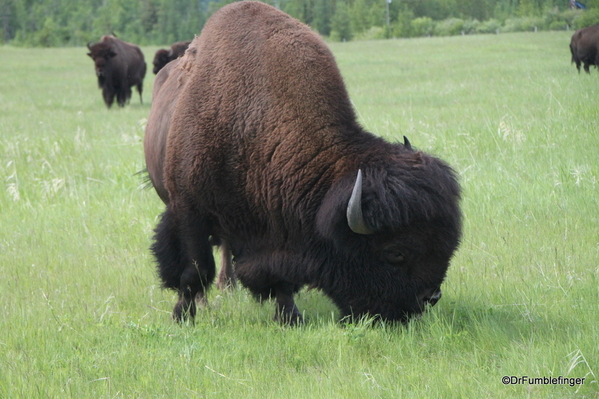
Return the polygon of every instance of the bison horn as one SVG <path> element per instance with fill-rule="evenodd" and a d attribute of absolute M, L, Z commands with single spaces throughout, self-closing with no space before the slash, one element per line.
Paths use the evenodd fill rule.
<path fill-rule="evenodd" d="M 362 193 L 362 173 L 360 169 L 358 172 L 357 177 L 347 209 L 347 218 L 350 229 L 355 233 L 365 235 L 373 234 L 374 233 L 366 224 L 363 218 L 361 201 Z"/>
<path fill-rule="evenodd" d="M 404 147 L 408 150 L 412 151 L 413 150 L 410 142 L 406 136 L 403 136 L 404 140 Z"/>

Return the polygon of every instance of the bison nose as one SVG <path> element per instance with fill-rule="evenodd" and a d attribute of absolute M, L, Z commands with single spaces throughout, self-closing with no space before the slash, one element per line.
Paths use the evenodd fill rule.
<path fill-rule="evenodd" d="M 440 288 L 434 288 L 436 289 L 431 289 L 426 291 L 421 297 L 422 304 L 424 305 L 428 304 L 431 306 L 433 306 L 438 302 L 442 295 L 442 292 Z"/>

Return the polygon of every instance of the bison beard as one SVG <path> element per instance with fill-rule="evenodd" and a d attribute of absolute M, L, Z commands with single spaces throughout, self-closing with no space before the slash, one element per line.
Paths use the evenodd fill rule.
<path fill-rule="evenodd" d="M 215 276 L 215 264 L 210 243 L 214 237 L 228 243 L 234 258 L 237 277 L 258 299 L 276 298 L 275 320 L 293 324 L 303 320 L 293 296 L 305 285 L 320 289 L 338 305 L 342 316 L 376 315 L 387 320 L 406 320 L 440 299 L 440 287 L 460 237 L 459 187 L 453 171 L 443 161 L 413 149 L 409 143 L 392 144 L 367 132 L 358 124 L 335 60 L 324 42 L 306 26 L 265 3 L 246 1 L 228 5 L 213 15 L 183 57 L 170 67 L 170 76 L 157 74 L 166 80 L 156 95 L 149 120 L 165 120 L 169 136 L 161 136 L 160 131 L 146 131 L 146 157 L 149 170 L 155 170 L 154 185 L 168 205 L 155 231 L 153 250 L 163 285 L 178 291 L 179 299 L 172 316 L 179 321 L 196 314 L 195 297 L 203 298 Z M 154 156 L 148 156 L 154 135 L 166 138 L 158 142 Z"/>

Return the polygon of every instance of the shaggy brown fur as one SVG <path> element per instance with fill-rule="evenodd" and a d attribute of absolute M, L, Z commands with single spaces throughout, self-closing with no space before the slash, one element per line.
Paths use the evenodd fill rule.
<path fill-rule="evenodd" d="M 180 91 L 186 80 L 186 75 L 181 73 L 181 69 L 177 67 L 180 60 L 175 60 L 160 71 L 155 78 L 152 99 L 152 105 L 146 126 L 144 141 L 144 150 L 147 169 L 150 179 L 160 198 L 166 203 L 168 203 L 168 194 L 164 185 L 163 178 L 164 161 L 165 157 L 167 135 L 170 127 L 170 122 Z"/>
<path fill-rule="evenodd" d="M 152 108 L 146 126 L 144 141 L 144 150 L 146 162 L 146 169 L 151 182 L 157 193 L 165 204 L 169 203 L 168 193 L 164 185 L 163 175 L 166 145 L 167 137 L 170 125 L 170 120 L 181 89 L 186 81 L 186 75 L 178 66 L 180 60 L 175 60 L 167 65 L 157 74 L 154 84 Z M 235 279 L 231 252 L 227 243 L 221 240 L 213 240 L 213 244 L 221 244 L 221 265 L 217 285 L 221 290 L 235 285 Z"/>
<path fill-rule="evenodd" d="M 123 41 L 113 36 L 103 36 L 100 42 L 90 46 L 88 43 L 89 53 L 86 54 L 94 60 L 96 74 L 98 78 L 98 84 L 102 91 L 104 101 L 107 107 L 111 107 L 116 95 L 118 105 L 122 107 L 128 102 L 131 96 L 131 87 L 136 86 L 138 92 L 142 103 L 143 80 L 146 72 L 146 65 L 143 54 L 138 46 Z"/>
<path fill-rule="evenodd" d="M 570 48 L 572 56 L 572 63 L 575 63 L 579 73 L 581 65 L 583 63 L 585 72 L 590 73 L 590 65 L 599 66 L 599 24 L 578 30 L 574 33 L 571 39 Z"/>
<path fill-rule="evenodd" d="M 170 202 L 157 225 L 153 249 L 164 286 L 178 290 L 180 297 L 173 314 L 179 320 L 195 315 L 194 295 L 206 292 L 216 274 L 209 237 L 219 237 L 231 244 L 238 279 L 260 299 L 277 298 L 276 319 L 293 324 L 303 319 L 294 302 L 294 294 L 305 284 L 322 290 L 337 304 L 343 316 L 369 314 L 392 320 L 403 320 L 422 311 L 427 303 L 434 304 L 440 295 L 440 287 L 460 236 L 459 187 L 452 170 L 440 160 L 400 144 L 391 144 L 369 133 L 358 124 L 338 68 L 330 51 L 317 34 L 301 23 L 265 3 L 246 1 L 227 5 L 212 16 L 177 66 L 186 80 L 177 98 L 167 139 L 164 180 Z M 346 214 L 351 194 L 357 191 L 365 228 L 355 229 Z M 359 169 L 364 177 L 363 189 L 355 180 Z"/>
<path fill-rule="evenodd" d="M 183 41 L 181 42 L 177 42 L 171 45 L 171 47 L 169 50 L 163 49 L 159 49 L 156 53 L 153 62 L 153 73 L 156 74 L 167 64 L 172 61 L 182 56 L 185 52 L 191 42 L 192 41 Z"/>

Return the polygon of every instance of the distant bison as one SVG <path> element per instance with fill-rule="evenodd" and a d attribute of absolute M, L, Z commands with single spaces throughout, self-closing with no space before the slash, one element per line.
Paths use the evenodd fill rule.
<path fill-rule="evenodd" d="M 403 144 L 387 142 L 360 127 L 332 53 L 320 37 L 304 24 L 262 2 L 244 1 L 225 6 L 214 14 L 177 64 L 155 100 L 148 122 L 168 115 L 163 180 L 168 202 L 156 229 L 152 248 L 163 285 L 178 291 L 179 299 L 172 314 L 177 321 L 196 315 L 195 295 L 203 296 L 215 277 L 215 264 L 211 248 L 211 237 L 227 241 L 234 257 L 236 278 L 259 299 L 276 298 L 275 320 L 293 325 L 303 320 L 293 298 L 303 285 L 322 290 L 339 307 L 342 317 L 376 316 L 388 320 L 405 320 L 437 302 L 449 263 L 459 243 L 461 233 L 460 190 L 454 172 L 444 161 L 413 149 L 406 139 Z"/>
<path fill-rule="evenodd" d="M 167 65 L 158 73 L 154 82 L 152 108 L 146 126 L 144 141 L 144 150 L 148 175 L 153 186 L 159 196 L 165 204 L 169 203 L 168 193 L 165 187 L 163 178 L 166 144 L 167 137 L 174 108 L 180 91 L 186 80 L 186 76 L 178 66 L 180 60 L 175 60 Z M 235 279 L 230 250 L 227 242 L 213 237 L 212 243 L 221 246 L 221 266 L 217 284 L 219 288 L 224 289 L 235 285 Z"/>
<path fill-rule="evenodd" d="M 123 41 L 113 36 L 103 36 L 100 42 L 90 45 L 88 44 L 89 53 L 86 54 L 94 60 L 96 74 L 98 78 L 98 84 L 102 91 L 104 101 L 110 109 L 116 96 L 118 105 L 122 107 L 128 102 L 131 96 L 131 87 L 136 86 L 142 103 L 143 80 L 146 72 L 146 65 L 143 54 L 138 46 Z"/>
<path fill-rule="evenodd" d="M 575 63 L 579 73 L 581 64 L 584 64 L 584 68 L 585 72 L 590 73 L 590 65 L 599 66 L 599 24 L 578 30 L 574 33 L 571 39 L 570 48 L 572 56 L 572 63 Z"/>
<path fill-rule="evenodd" d="M 163 49 L 159 49 L 156 53 L 153 62 L 153 73 L 156 74 L 167 64 L 183 55 L 191 42 L 192 41 L 183 41 L 181 42 L 177 42 L 171 45 L 171 47 L 169 50 Z"/>

